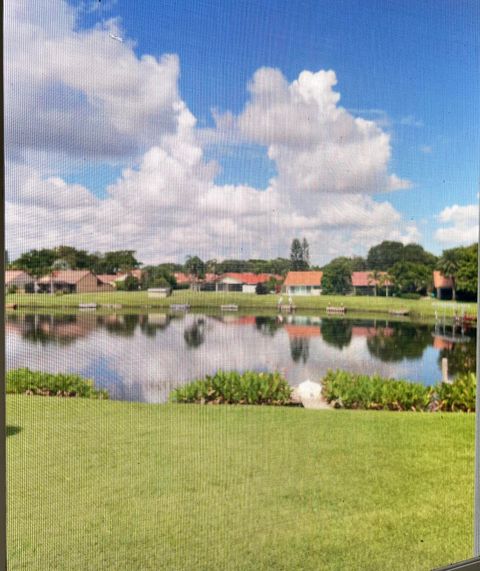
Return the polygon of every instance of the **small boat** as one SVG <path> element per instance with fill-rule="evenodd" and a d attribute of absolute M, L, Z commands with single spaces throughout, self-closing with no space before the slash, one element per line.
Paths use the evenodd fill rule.
<path fill-rule="evenodd" d="M 223 304 L 225 305 L 221 305 L 221 310 L 224 311 L 238 311 L 238 305 L 234 304 Z"/>

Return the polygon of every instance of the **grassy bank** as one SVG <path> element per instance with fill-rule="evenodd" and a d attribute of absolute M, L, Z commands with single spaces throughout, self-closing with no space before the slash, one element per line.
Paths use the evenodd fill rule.
<path fill-rule="evenodd" d="M 78 307 L 79 303 L 120 304 L 124 307 L 138 308 L 153 307 L 163 307 L 168 308 L 170 304 L 176 303 L 183 304 L 188 303 L 193 308 L 215 309 L 224 304 L 237 304 L 240 310 L 269 309 L 276 309 L 279 296 L 236 293 L 195 292 L 187 290 L 179 290 L 174 292 L 172 296 L 164 299 L 149 299 L 146 292 L 118 292 L 83 294 L 71 294 L 59 296 L 54 296 L 46 294 L 9 294 L 6 299 L 6 303 L 16 303 L 21 308 L 67 308 Z M 391 310 L 407 309 L 412 317 L 425 318 L 434 317 L 438 301 L 429 299 L 413 300 L 368 296 L 323 296 L 294 296 L 294 303 L 299 310 L 324 310 L 329 305 L 338 306 L 342 305 L 350 311 L 366 313 L 387 313 Z M 477 308 L 477 303 L 467 303 L 468 313 L 476 316 Z M 450 306 L 451 302 L 444 302 Z"/>
<path fill-rule="evenodd" d="M 42 570 L 126 569 L 139 570 L 262 570 L 427 569 L 472 555 L 474 415 L 338 411 L 315 411 L 277 407 L 212 407 L 189 405 L 148 405 L 79 399 L 63 399 L 8 395 L 9 569 Z"/>

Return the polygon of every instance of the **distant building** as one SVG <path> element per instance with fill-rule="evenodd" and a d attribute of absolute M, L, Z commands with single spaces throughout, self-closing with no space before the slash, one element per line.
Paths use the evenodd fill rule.
<path fill-rule="evenodd" d="M 270 281 L 272 278 L 279 279 L 280 276 L 276 276 L 271 274 L 256 274 L 248 272 L 244 273 L 229 272 L 222 275 L 223 276 L 218 277 L 215 283 L 215 291 L 220 292 L 231 292 L 254 293 L 256 292 L 256 286 L 259 284 L 264 284 Z"/>
<path fill-rule="evenodd" d="M 219 276 L 213 273 L 206 273 L 204 278 L 197 278 L 196 276 L 183 273 L 184 272 L 176 272 L 173 274 L 176 280 L 178 286 L 183 286 L 188 285 L 193 289 L 201 291 L 215 291 L 215 284 L 219 277 Z"/>
<path fill-rule="evenodd" d="M 102 282 L 106 284 L 108 284 L 114 287 L 115 287 L 115 284 L 118 279 L 118 275 L 116 274 L 97 274 L 97 278 Z"/>
<path fill-rule="evenodd" d="M 387 272 L 377 272 L 380 278 L 374 279 L 372 271 L 356 271 L 358 272 L 353 272 L 351 277 L 354 294 L 372 295 L 376 293 L 379 287 L 386 287 L 386 294 L 388 297 L 388 288 L 394 284 L 390 281 L 381 279 L 382 277 L 387 275 Z"/>
<path fill-rule="evenodd" d="M 288 295 L 320 295 L 322 291 L 321 284 L 322 282 L 323 272 L 319 271 L 289 271 L 283 284 L 282 291 Z"/>
<path fill-rule="evenodd" d="M 115 289 L 112 285 L 103 281 L 89 270 L 56 270 L 38 280 L 39 292 L 49 293 L 53 292 L 76 293 L 107 292 Z"/>
<path fill-rule="evenodd" d="M 26 272 L 22 270 L 5 270 L 5 286 L 7 291 L 11 289 L 15 288 L 18 293 L 34 293 L 34 279 Z"/>
<path fill-rule="evenodd" d="M 433 274 L 434 287 L 436 292 L 436 297 L 439 299 L 452 299 L 453 287 L 453 280 L 449 277 L 445 277 L 440 271 L 436 270 Z"/>

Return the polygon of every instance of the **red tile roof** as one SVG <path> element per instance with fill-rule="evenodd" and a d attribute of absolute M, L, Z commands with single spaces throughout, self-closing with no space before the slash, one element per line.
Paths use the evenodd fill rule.
<path fill-rule="evenodd" d="M 323 276 L 323 272 L 319 271 L 289 271 L 284 282 L 284 286 L 320 286 Z"/>
<path fill-rule="evenodd" d="M 449 277 L 445 277 L 441 272 L 437 270 L 433 272 L 434 286 L 436 288 L 443 288 L 450 289 L 453 287 L 453 283 L 451 278 Z"/>
<path fill-rule="evenodd" d="M 42 277 L 39 281 L 39 283 L 46 284 L 50 283 L 51 280 L 58 283 L 75 284 L 84 278 L 92 273 L 88 270 L 56 270 L 47 275 Z"/>
<path fill-rule="evenodd" d="M 98 279 L 104 283 L 111 284 L 118 280 L 118 275 L 112 274 L 114 275 L 106 274 L 102 274 L 96 276 Z"/>
<path fill-rule="evenodd" d="M 358 271 L 352 273 L 352 286 L 357 287 L 365 287 L 379 285 L 379 280 L 373 279 L 372 275 L 373 271 Z M 388 280 L 383 284 L 385 285 L 392 286 L 393 284 Z M 383 276 L 388 272 L 377 272 Z"/>
<path fill-rule="evenodd" d="M 19 277 L 24 275 L 30 278 L 29 274 L 23 270 L 6 270 L 5 273 L 5 283 L 7 283 L 18 278 Z"/>

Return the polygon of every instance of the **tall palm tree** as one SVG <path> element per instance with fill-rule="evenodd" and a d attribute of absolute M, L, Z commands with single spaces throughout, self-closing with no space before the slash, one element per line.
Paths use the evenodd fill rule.
<path fill-rule="evenodd" d="M 380 280 L 382 276 L 381 272 L 377 270 L 374 270 L 368 274 L 368 281 L 369 285 L 373 285 L 374 289 L 374 296 L 377 296 L 377 286 L 380 282 Z"/>
<path fill-rule="evenodd" d="M 393 277 L 387 272 L 383 272 L 382 274 L 381 272 L 379 279 L 379 283 L 380 287 L 385 287 L 386 291 L 386 297 L 388 297 L 389 293 L 389 287 L 393 282 Z"/>
<path fill-rule="evenodd" d="M 442 255 L 438 262 L 437 267 L 445 277 L 450 278 L 452 282 L 452 300 L 456 301 L 456 280 L 459 268 L 459 261 L 457 252 L 453 249 L 445 250 Z"/>

